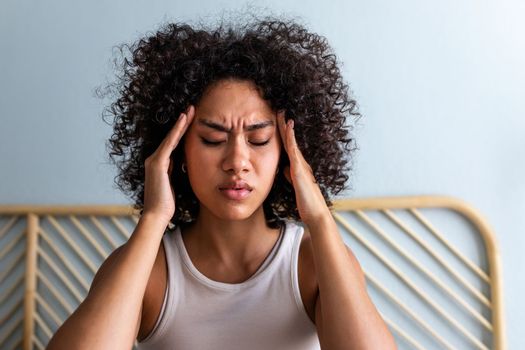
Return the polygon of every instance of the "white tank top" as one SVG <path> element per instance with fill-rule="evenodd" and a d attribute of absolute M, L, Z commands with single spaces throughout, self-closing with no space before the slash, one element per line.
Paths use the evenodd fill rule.
<path fill-rule="evenodd" d="M 299 288 L 297 266 L 300 242 L 304 232 L 303 227 L 287 219 L 285 228 L 270 253 L 256 272 L 245 282 L 234 284 L 214 281 L 199 272 L 193 264 L 184 245 L 179 228 L 164 235 L 163 240 L 168 270 L 168 281 L 160 314 L 151 333 L 142 342 L 138 342 L 138 349 L 144 350 L 151 349 L 195 350 L 216 349 L 224 350 L 293 349 L 307 350 L 320 349 L 319 340 L 315 326 L 308 316 L 303 305 Z"/>

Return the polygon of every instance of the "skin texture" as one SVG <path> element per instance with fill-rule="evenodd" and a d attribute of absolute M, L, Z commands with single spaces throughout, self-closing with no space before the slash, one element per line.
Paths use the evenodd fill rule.
<path fill-rule="evenodd" d="M 262 206 L 274 182 L 282 147 L 277 124 L 276 114 L 261 97 L 254 84 L 248 81 L 224 80 L 215 84 L 209 89 L 195 108 L 195 116 L 185 136 L 184 151 L 188 177 L 192 188 L 200 204 L 199 214 L 196 221 L 184 230 L 183 236 L 189 247 L 194 248 L 196 254 L 208 257 L 206 265 L 224 266 L 233 270 L 245 265 L 251 265 L 254 256 L 259 257 L 277 236 L 278 230 L 267 227 Z M 223 196 L 219 189 L 220 185 L 230 181 L 243 179 L 253 188 L 249 196 L 241 201 L 233 201 Z M 260 123 L 270 123 L 265 127 L 253 130 L 245 130 L 246 126 Z M 217 130 L 209 126 L 210 122 L 232 130 L 227 132 Z M 205 144 L 204 140 L 211 142 L 221 142 L 216 145 Z M 255 145 L 266 141 L 266 145 Z"/>

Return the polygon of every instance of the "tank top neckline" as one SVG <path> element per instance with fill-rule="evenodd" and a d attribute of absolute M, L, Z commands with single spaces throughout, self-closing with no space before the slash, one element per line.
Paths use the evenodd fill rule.
<path fill-rule="evenodd" d="M 193 263 L 190 258 L 182 238 L 180 227 L 177 227 L 175 234 L 175 241 L 185 266 L 194 277 L 201 283 L 213 288 L 225 290 L 239 290 L 250 286 L 256 283 L 260 279 L 271 271 L 273 266 L 272 261 L 274 261 L 287 231 L 287 224 L 283 222 L 278 239 L 268 254 L 254 274 L 253 274 L 245 281 L 238 283 L 229 283 L 212 280 L 198 270 Z"/>

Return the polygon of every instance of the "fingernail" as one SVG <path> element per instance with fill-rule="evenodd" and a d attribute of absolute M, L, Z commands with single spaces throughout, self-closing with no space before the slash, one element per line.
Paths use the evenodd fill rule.
<path fill-rule="evenodd" d="M 290 120 L 290 126 L 293 130 L 294 128 L 294 121 L 292 120 Z"/>

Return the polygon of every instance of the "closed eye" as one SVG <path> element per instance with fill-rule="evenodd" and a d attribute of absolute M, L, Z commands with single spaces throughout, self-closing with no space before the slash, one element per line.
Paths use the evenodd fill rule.
<path fill-rule="evenodd" d="M 207 140 L 203 138 L 201 138 L 202 142 L 207 145 L 211 145 L 216 146 L 223 142 L 224 141 L 217 141 L 215 142 Z"/>
<path fill-rule="evenodd" d="M 225 141 L 212 141 L 206 140 L 206 139 L 201 137 L 203 144 L 210 146 L 217 146 L 222 143 Z M 268 141 L 260 142 L 250 142 L 252 145 L 257 146 L 263 146 L 268 144 L 270 140 L 266 140 Z"/>
<path fill-rule="evenodd" d="M 268 140 L 266 141 L 257 143 L 255 142 L 249 142 L 256 146 L 263 146 L 269 143 L 270 140 Z"/>

